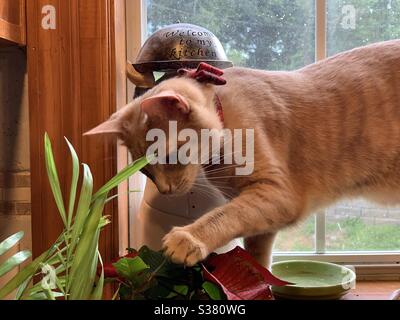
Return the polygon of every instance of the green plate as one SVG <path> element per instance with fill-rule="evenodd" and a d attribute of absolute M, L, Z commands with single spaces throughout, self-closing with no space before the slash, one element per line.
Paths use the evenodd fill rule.
<path fill-rule="evenodd" d="M 272 286 L 273 294 L 278 298 L 295 299 L 337 299 L 344 295 L 354 286 L 356 277 L 355 273 L 350 269 L 343 266 L 330 263 L 316 261 L 302 260 L 296 260 L 292 261 L 285 261 L 272 264 L 272 273 L 279 278 L 295 284 L 282 287 Z"/>

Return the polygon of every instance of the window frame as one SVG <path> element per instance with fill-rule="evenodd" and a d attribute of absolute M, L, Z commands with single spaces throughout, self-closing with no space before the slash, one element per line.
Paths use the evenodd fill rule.
<path fill-rule="evenodd" d="M 348 251 L 334 252 L 326 250 L 326 211 L 315 214 L 315 252 L 274 252 L 273 257 L 273 261 L 294 260 L 314 260 L 330 262 L 346 265 L 350 265 L 355 268 L 359 279 L 390 280 L 400 280 L 400 252 L 392 251 Z M 327 56 L 327 0 L 314 0 L 315 2 L 315 61 L 324 60 Z M 139 20 L 135 24 L 134 37 L 136 42 L 142 41 L 142 43 L 135 43 L 133 52 L 137 51 L 141 46 L 145 38 L 147 22 L 147 0 L 126 0 L 128 12 L 132 14 L 131 18 Z M 138 208 L 138 198 L 134 199 L 130 198 L 137 203 L 129 208 Z"/>

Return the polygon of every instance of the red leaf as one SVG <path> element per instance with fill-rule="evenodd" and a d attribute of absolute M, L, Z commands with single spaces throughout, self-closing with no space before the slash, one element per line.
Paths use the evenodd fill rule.
<path fill-rule="evenodd" d="M 290 283 L 281 280 L 272 275 L 268 270 L 263 267 L 248 253 L 240 247 L 237 247 L 231 251 L 224 254 L 214 255 L 207 260 L 203 266 L 205 279 L 220 286 L 226 295 L 228 300 L 269 300 L 273 298 L 269 285 L 283 286 Z M 212 270 L 211 273 L 208 269 Z"/>

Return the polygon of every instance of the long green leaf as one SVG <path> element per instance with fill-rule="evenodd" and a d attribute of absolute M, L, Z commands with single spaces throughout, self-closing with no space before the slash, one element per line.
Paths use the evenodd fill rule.
<path fill-rule="evenodd" d="M 60 280 L 65 286 L 65 276 L 58 276 L 64 273 L 66 269 L 64 264 L 60 264 L 58 253 L 66 251 L 65 247 L 58 251 L 56 243 L 51 250 L 55 251 L 51 254 L 50 250 L 46 259 L 45 257 L 43 264 L 47 264 L 53 266 L 58 265 L 55 270 L 57 277 L 56 282 Z M 39 282 L 32 286 L 28 288 L 29 283 L 31 282 L 32 278 L 29 278 L 19 286 L 16 296 L 16 300 L 24 299 L 28 299 L 29 296 L 33 294 L 43 290 L 41 282 Z M 68 266 L 68 269 L 71 265 L 71 262 Z M 60 238 L 63 236 L 61 234 Z M 37 272 L 33 273 L 36 274 Z"/>
<path fill-rule="evenodd" d="M 92 294 L 91 299 L 94 300 L 101 300 L 103 295 L 104 279 L 104 273 L 103 262 L 101 257 L 100 252 L 98 252 L 98 256 L 101 267 L 101 273 L 99 278 L 95 284 L 95 288 Z"/>
<path fill-rule="evenodd" d="M 74 148 L 67 138 L 65 138 L 65 139 L 67 143 L 71 154 L 72 160 L 72 175 L 71 182 L 70 195 L 68 209 L 68 214 L 67 219 L 68 229 L 70 228 L 72 220 L 73 212 L 75 204 L 76 192 L 78 183 L 79 175 L 79 159 Z"/>
<path fill-rule="evenodd" d="M 0 266 L 0 277 L 12 270 L 14 268 L 19 265 L 31 256 L 31 252 L 27 250 L 16 253 L 2 264 Z"/>
<path fill-rule="evenodd" d="M 43 291 L 42 283 L 40 282 L 38 282 L 32 286 L 29 290 L 29 295 L 27 296 L 31 296 L 32 295 Z M 56 284 L 60 284 L 61 286 L 65 286 L 66 280 L 65 281 L 65 276 L 60 276 L 62 277 L 57 277 L 56 282 Z"/>
<path fill-rule="evenodd" d="M 26 267 L 22 270 L 2 288 L 0 290 L 0 300 L 2 299 L 16 289 L 23 283 L 34 275 L 38 269 L 41 263 L 46 259 L 48 255 L 48 251 L 46 251 Z"/>
<path fill-rule="evenodd" d="M 71 286 L 70 295 L 70 299 L 77 300 L 85 300 L 90 299 L 93 291 L 95 282 L 96 274 L 96 270 L 98 262 L 98 242 L 100 233 L 100 229 L 95 232 L 95 236 L 93 237 L 91 245 L 88 250 L 88 258 L 81 263 L 78 268 L 79 272 L 75 274 Z"/>
<path fill-rule="evenodd" d="M 48 300 L 48 295 L 45 294 L 47 293 L 41 292 L 37 292 L 39 293 L 35 293 L 29 296 L 26 300 Z M 52 298 L 63 297 L 64 295 L 62 293 L 51 291 L 51 294 Z"/>
<path fill-rule="evenodd" d="M 21 231 L 9 237 L 0 243 L 0 256 L 4 254 L 6 252 L 16 244 L 23 238 L 25 232 Z"/>
<path fill-rule="evenodd" d="M 43 253 L 33 261 L 30 263 L 7 283 L 7 284 L 0 289 L 0 301 L 6 296 L 16 289 L 22 284 L 31 279 L 36 273 L 41 264 L 47 259 L 53 255 L 56 250 L 56 248 L 60 243 L 61 235 L 52 246 L 52 247 Z M 21 293 L 24 294 L 24 292 Z"/>
<path fill-rule="evenodd" d="M 80 196 L 72 229 L 71 247 L 71 251 L 73 252 L 77 243 L 78 238 L 82 231 L 89 212 L 92 197 L 93 185 L 93 178 L 89 167 L 85 164 L 83 164 L 83 178 Z"/>
<path fill-rule="evenodd" d="M 51 142 L 49 138 L 47 132 L 44 139 L 45 147 L 45 152 L 46 168 L 51 189 L 57 206 L 61 217 L 66 228 L 67 226 L 67 222 L 66 213 L 63 200 L 58 176 L 56 167 L 52 150 Z"/>
<path fill-rule="evenodd" d="M 19 286 L 16 295 L 15 300 L 20 300 L 24 294 L 27 288 L 31 281 L 31 279 L 29 278 Z"/>
<path fill-rule="evenodd" d="M 151 157 L 143 157 L 135 161 L 122 170 L 110 180 L 102 187 L 99 189 L 93 197 L 92 201 L 94 201 L 101 196 L 102 196 L 107 193 L 129 177 L 143 168 L 147 165 L 148 165 L 151 160 Z"/>
<path fill-rule="evenodd" d="M 98 259 L 97 249 L 100 231 L 99 225 L 101 220 L 106 198 L 105 194 L 95 201 L 91 209 L 85 225 L 76 248 L 74 259 L 70 272 L 71 281 L 69 293 L 71 299 L 88 299 L 93 290 L 93 287 L 96 274 L 96 270 Z"/>

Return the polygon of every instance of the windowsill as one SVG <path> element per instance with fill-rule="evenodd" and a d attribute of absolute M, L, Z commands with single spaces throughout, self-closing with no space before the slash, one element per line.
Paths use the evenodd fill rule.
<path fill-rule="evenodd" d="M 360 281 L 356 283 L 356 288 L 346 295 L 340 300 L 389 300 L 391 296 L 395 291 L 400 289 L 400 281 Z"/>

